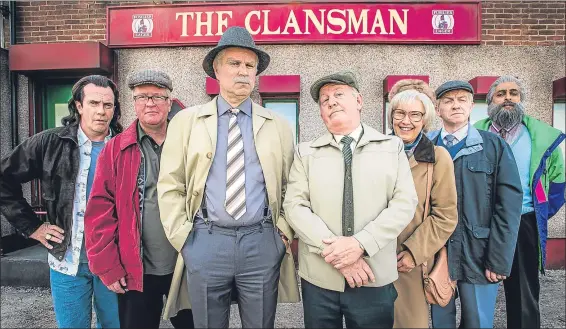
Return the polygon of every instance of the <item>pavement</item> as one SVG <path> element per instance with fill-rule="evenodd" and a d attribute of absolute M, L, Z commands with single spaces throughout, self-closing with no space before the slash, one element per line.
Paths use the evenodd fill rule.
<path fill-rule="evenodd" d="M 55 328 L 56 324 L 52 305 L 50 289 L 39 287 L 23 287 L 1 286 L 0 328 Z M 541 328 L 565 328 L 566 322 L 566 306 L 565 283 L 566 276 L 564 270 L 548 270 L 545 276 L 541 276 Z M 295 304 L 282 304 L 278 305 L 275 328 L 304 328 L 302 303 Z M 494 328 L 506 328 L 506 319 L 503 290 L 500 286 L 496 309 Z M 241 327 L 237 307 L 233 305 L 231 314 L 230 327 L 235 328 Z M 172 328 L 171 324 L 167 321 L 161 321 L 161 328 Z"/>

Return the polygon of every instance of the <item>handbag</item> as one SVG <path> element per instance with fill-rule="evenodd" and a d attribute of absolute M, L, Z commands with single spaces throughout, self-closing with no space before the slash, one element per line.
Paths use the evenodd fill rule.
<path fill-rule="evenodd" d="M 443 246 L 436 255 L 436 261 L 434 266 L 430 273 L 427 273 L 427 262 L 425 261 L 422 265 L 422 273 L 425 296 L 427 303 L 431 304 L 437 304 L 442 307 L 445 307 L 450 301 L 455 294 L 456 286 L 456 281 L 451 280 L 449 273 L 447 250 L 445 246 Z M 432 184 L 433 164 L 428 162 L 427 167 L 427 183 L 426 196 L 423 220 L 427 217 L 429 212 L 430 196 Z"/>

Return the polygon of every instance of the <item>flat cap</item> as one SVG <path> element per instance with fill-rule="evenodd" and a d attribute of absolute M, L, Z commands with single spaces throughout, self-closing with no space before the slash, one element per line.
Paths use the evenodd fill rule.
<path fill-rule="evenodd" d="M 172 81 L 168 74 L 164 72 L 155 70 L 144 70 L 131 74 L 128 78 L 128 85 L 130 89 L 140 85 L 145 85 L 149 84 L 157 86 L 161 88 L 166 88 L 171 91 L 173 90 Z"/>
<path fill-rule="evenodd" d="M 323 77 L 314 82 L 311 86 L 310 91 L 312 97 L 317 104 L 319 100 L 319 94 L 320 90 L 324 85 L 329 84 L 334 84 L 347 85 L 356 89 L 359 90 L 357 81 L 356 77 L 353 72 L 347 71 L 343 71 L 335 73 Z"/>
<path fill-rule="evenodd" d="M 450 91 L 457 90 L 464 90 L 474 94 L 474 90 L 471 84 L 465 81 L 457 80 L 452 80 L 444 83 L 436 89 L 436 98 L 439 99 L 446 93 Z"/>

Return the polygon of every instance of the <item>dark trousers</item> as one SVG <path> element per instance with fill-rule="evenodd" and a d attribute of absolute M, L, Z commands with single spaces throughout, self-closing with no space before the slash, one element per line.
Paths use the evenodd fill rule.
<path fill-rule="evenodd" d="M 506 299 L 507 323 L 507 328 L 540 328 L 540 320 L 539 297 L 540 293 L 539 272 L 539 257 L 538 228 L 535 213 L 533 212 L 522 215 L 519 229 L 517 242 L 511 274 L 504 282 L 504 287 Z"/>
<path fill-rule="evenodd" d="M 168 295 L 172 279 L 173 274 L 161 276 L 144 274 L 143 292 L 137 291 L 128 291 L 123 294 L 118 294 L 118 304 L 120 323 L 120 328 L 159 328 L 163 307 L 164 306 L 163 297 Z M 174 328 L 194 328 L 192 312 L 189 308 L 178 312 L 175 317 L 169 318 Z"/>
<path fill-rule="evenodd" d="M 194 313 L 195 326 L 199 328 L 228 328 L 232 300 L 236 300 L 239 308 L 242 328 L 273 328 L 277 304 L 279 276 L 281 263 L 285 254 L 285 245 L 270 220 L 250 226 L 227 228 L 196 222 L 182 250 L 182 254 L 186 265 L 189 294 Z"/>
<path fill-rule="evenodd" d="M 394 303 L 397 297 L 397 291 L 392 283 L 381 287 L 372 287 L 350 288 L 347 284 L 344 292 L 340 292 L 324 289 L 310 283 L 302 278 L 301 283 L 303 302 L 305 328 L 342 328 L 344 316 L 347 328 L 392 328 L 394 320 Z"/>

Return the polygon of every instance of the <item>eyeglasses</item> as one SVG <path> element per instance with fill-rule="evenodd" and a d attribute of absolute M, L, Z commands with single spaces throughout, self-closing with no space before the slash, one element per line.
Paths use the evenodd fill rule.
<path fill-rule="evenodd" d="M 424 115 L 425 114 L 419 111 L 412 111 L 408 113 L 410 121 L 413 122 L 420 122 L 422 119 Z M 407 116 L 407 112 L 400 110 L 394 110 L 393 113 L 393 118 L 397 120 L 402 120 Z"/>
<path fill-rule="evenodd" d="M 165 96 L 154 95 L 154 96 L 141 95 L 137 95 L 133 97 L 135 103 L 140 105 L 144 105 L 147 104 L 150 99 L 152 100 L 155 105 L 161 105 L 165 104 L 169 97 Z"/>

